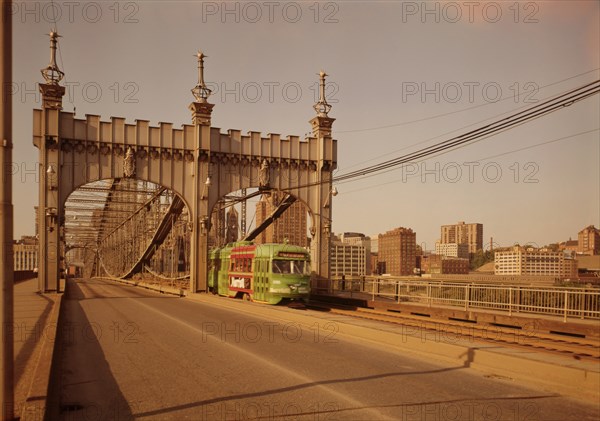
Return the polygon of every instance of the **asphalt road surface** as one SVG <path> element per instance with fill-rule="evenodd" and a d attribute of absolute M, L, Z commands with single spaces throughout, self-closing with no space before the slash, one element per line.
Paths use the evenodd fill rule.
<path fill-rule="evenodd" d="M 417 420 L 421 421 L 504 420 L 508 421 L 559 420 L 600 420 L 599 407 L 544 391 L 529 389 L 505 379 L 487 376 L 465 367 L 410 356 L 372 344 L 337 336 L 334 322 L 312 328 L 284 321 L 279 317 L 265 317 L 265 305 L 218 298 L 201 303 L 101 280 L 69 280 L 59 332 L 60 357 L 55 369 L 52 388 L 61 397 L 57 409 L 61 420 L 246 420 Z M 292 321 L 296 309 L 279 309 L 278 313 L 288 312 Z M 257 315 L 251 314 L 253 308 L 260 309 Z M 239 304 L 245 311 L 235 311 Z"/>

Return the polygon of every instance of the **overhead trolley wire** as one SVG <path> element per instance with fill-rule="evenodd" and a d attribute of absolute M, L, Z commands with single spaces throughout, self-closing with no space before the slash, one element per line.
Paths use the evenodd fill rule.
<path fill-rule="evenodd" d="M 449 149 L 454 149 L 463 144 L 473 142 L 530 121 L 552 112 L 580 101 L 600 92 L 600 79 L 567 92 L 556 97 L 494 122 L 433 145 L 390 160 L 337 176 L 332 179 L 334 183 L 354 178 L 360 177 L 427 156 L 436 154 Z"/>

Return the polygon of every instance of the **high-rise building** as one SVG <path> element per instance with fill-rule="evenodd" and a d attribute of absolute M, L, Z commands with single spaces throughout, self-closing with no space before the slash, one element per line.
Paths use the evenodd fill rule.
<path fill-rule="evenodd" d="M 593 224 L 581 230 L 578 234 L 578 253 L 581 254 L 592 255 L 596 255 L 600 254 L 600 230 L 596 228 Z"/>
<path fill-rule="evenodd" d="M 255 242 L 259 244 L 270 243 L 282 243 L 286 241 L 290 244 L 297 245 L 303 247 L 309 247 L 309 242 L 307 232 L 307 210 L 304 204 L 300 201 L 296 201 L 277 219 L 263 231 L 260 235 L 256 237 Z M 257 204 L 256 209 L 256 225 L 261 224 L 277 207 L 281 201 L 285 198 L 285 193 L 274 191 L 269 194 L 263 194 Z"/>
<path fill-rule="evenodd" d="M 515 246 L 508 250 L 495 252 L 494 257 L 495 275 L 525 275 L 548 276 L 554 276 L 558 278 L 570 278 L 577 277 L 577 262 L 575 258 L 575 253 L 562 251 L 555 252 L 545 248 L 537 249 L 530 247 Z"/>
<path fill-rule="evenodd" d="M 398 276 L 413 275 L 416 264 L 416 233 L 408 228 L 400 227 L 378 236 L 378 265 L 383 272 L 394 276 Z"/>
<path fill-rule="evenodd" d="M 378 235 L 372 235 L 370 238 L 370 248 L 372 253 L 378 253 L 379 247 L 379 240 Z"/>
<path fill-rule="evenodd" d="M 226 224 L 225 219 L 225 210 L 222 206 L 222 202 L 218 202 L 216 208 L 212 213 L 211 218 L 211 226 L 208 239 L 209 247 L 220 247 L 226 244 L 225 231 Z"/>
<path fill-rule="evenodd" d="M 227 212 L 226 217 L 226 232 L 225 236 L 226 240 L 226 243 L 231 243 L 237 241 L 239 236 L 239 215 L 235 207 L 231 207 L 229 211 Z"/>
<path fill-rule="evenodd" d="M 445 225 L 441 226 L 441 235 L 440 244 L 450 244 L 454 243 L 463 244 L 467 244 L 469 248 L 469 253 L 473 254 L 479 250 L 483 249 L 483 224 L 477 223 L 466 223 L 461 221 L 453 225 Z"/>

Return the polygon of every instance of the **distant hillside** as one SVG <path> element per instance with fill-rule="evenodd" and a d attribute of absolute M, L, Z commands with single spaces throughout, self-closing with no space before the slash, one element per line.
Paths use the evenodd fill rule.
<path fill-rule="evenodd" d="M 483 273 L 494 273 L 494 261 L 492 261 L 487 263 L 474 270 L 476 271 L 474 272 Z"/>

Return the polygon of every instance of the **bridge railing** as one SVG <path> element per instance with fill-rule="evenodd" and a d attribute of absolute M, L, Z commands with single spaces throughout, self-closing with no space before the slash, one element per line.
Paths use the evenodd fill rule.
<path fill-rule="evenodd" d="M 596 288 L 552 287 L 534 287 L 515 285 L 501 285 L 432 281 L 397 279 L 389 277 L 364 277 L 333 278 L 331 282 L 331 292 L 348 294 L 352 297 L 359 293 L 361 297 L 369 296 L 374 301 L 378 299 L 394 301 L 398 303 L 411 303 L 424 304 L 430 307 L 439 306 L 459 307 L 467 311 L 471 309 L 506 311 L 510 315 L 517 313 L 530 313 L 563 317 L 565 322 L 568 318 L 591 319 L 600 319 L 600 290 Z"/>

